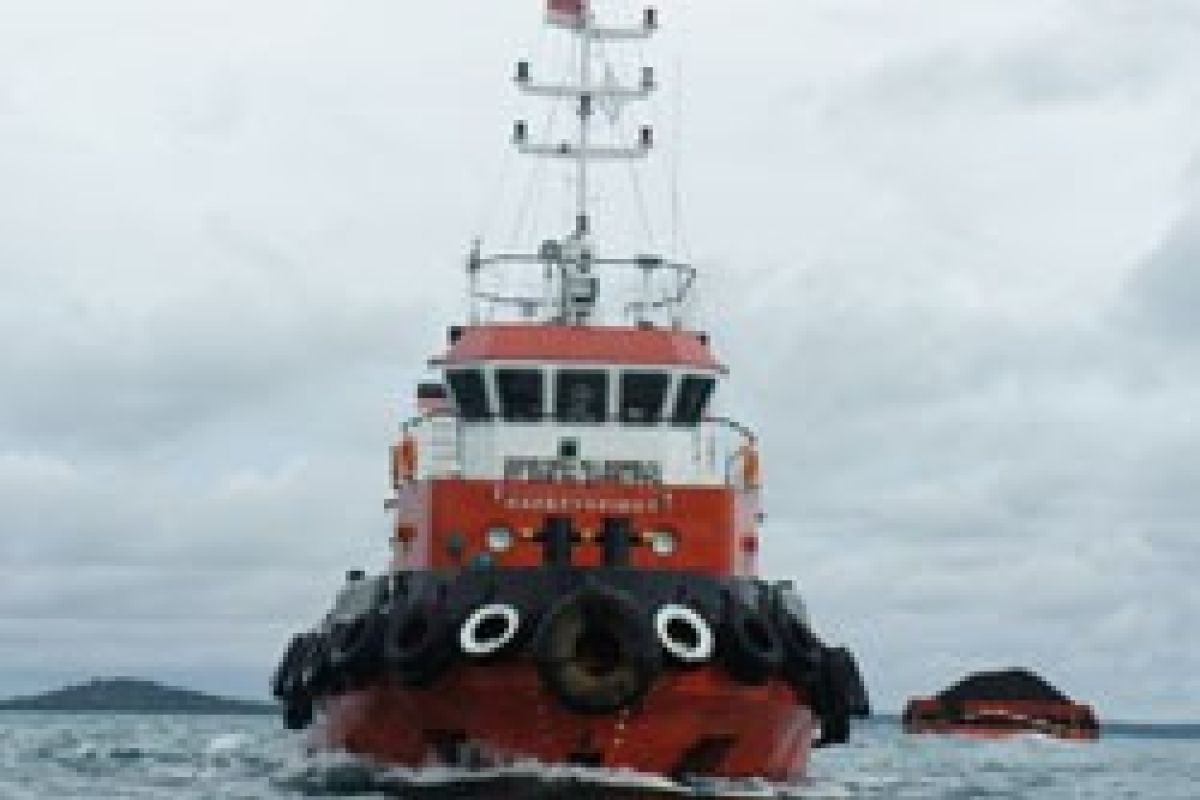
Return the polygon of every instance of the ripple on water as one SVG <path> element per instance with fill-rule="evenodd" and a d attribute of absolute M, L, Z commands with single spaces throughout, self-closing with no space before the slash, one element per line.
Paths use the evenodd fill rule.
<path fill-rule="evenodd" d="M 1047 800 L 1128 797 L 1185 800 L 1200 798 L 1200 751 L 1195 742 L 1110 737 L 1095 744 L 1075 745 L 1037 738 L 990 742 L 938 737 L 905 737 L 887 723 L 872 723 L 859 728 L 852 746 L 821 751 L 814 756 L 811 779 L 783 787 L 760 782 L 707 782 L 685 787 L 660 778 L 623 772 L 524 764 L 484 774 L 436 768 L 415 771 L 381 768 L 344 756 L 304 757 L 301 737 L 283 732 L 274 719 L 222 717 L 133 717 L 0 714 L 0 797 L 4 800 L 147 800 L 270 800 L 312 797 L 417 798 L 569 798 L 573 800 L 666 797 L 873 798 L 925 800 L 996 797 Z"/>

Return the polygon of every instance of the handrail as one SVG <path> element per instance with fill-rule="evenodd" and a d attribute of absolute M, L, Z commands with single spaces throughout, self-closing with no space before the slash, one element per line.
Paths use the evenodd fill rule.
<path fill-rule="evenodd" d="M 535 420 L 505 420 L 495 417 L 483 420 L 463 420 L 452 410 L 440 409 L 413 416 L 402 424 L 401 429 L 404 434 L 414 433 L 439 420 L 454 421 L 458 426 L 513 425 L 544 426 L 563 425 L 594 429 L 613 424 L 621 425 L 625 430 L 700 432 L 707 429 L 712 435 L 724 430 L 734 433 L 738 438 L 736 445 L 727 444 L 721 445 L 719 439 L 713 439 L 724 456 L 721 465 L 723 482 L 727 485 L 734 485 L 735 469 L 738 463 L 746 458 L 749 450 L 753 449 L 758 438 L 750 427 L 730 417 L 705 417 L 696 424 L 676 424 L 667 419 L 646 423 L 621 420 L 620 415 L 607 415 L 603 421 L 564 422 L 551 415 Z"/>

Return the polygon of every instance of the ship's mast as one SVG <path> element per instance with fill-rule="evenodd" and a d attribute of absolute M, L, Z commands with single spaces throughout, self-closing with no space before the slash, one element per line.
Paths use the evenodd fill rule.
<path fill-rule="evenodd" d="M 585 91 L 578 98 L 579 131 L 577 157 L 577 192 L 576 237 L 582 244 L 589 234 L 590 221 L 588 213 L 588 149 L 591 118 L 593 113 L 593 95 L 586 91 L 591 86 L 592 32 L 593 18 L 590 6 L 584 5 L 578 37 L 579 41 L 579 86 Z"/>
<path fill-rule="evenodd" d="M 652 143 L 650 128 L 644 128 L 639 146 L 598 148 L 592 146 L 591 125 L 598 100 L 607 100 L 613 104 L 648 97 L 655 88 L 652 68 L 643 67 L 641 86 L 631 88 L 608 84 L 598 85 L 593 80 L 594 50 L 596 43 L 649 38 L 656 30 L 659 23 L 655 9 L 646 9 L 640 26 L 610 27 L 598 25 L 589 0 L 548 0 L 547 22 L 550 26 L 566 29 L 577 38 L 578 64 L 576 82 L 567 85 L 537 84 L 530 80 L 528 62 L 518 64 L 517 84 L 528 94 L 556 98 L 573 98 L 577 101 L 578 131 L 575 146 L 559 145 L 550 147 L 531 145 L 522 134 L 516 140 L 523 153 L 544 156 L 570 156 L 576 160 L 576 212 L 574 237 L 582 243 L 591 233 L 591 220 L 588 210 L 590 161 L 598 159 L 630 160 L 645 157 Z"/>
<path fill-rule="evenodd" d="M 642 316 L 668 308 L 674 319 L 695 274 L 690 265 L 671 262 L 655 255 L 623 258 L 599 258 L 592 243 L 596 228 L 589 209 L 591 165 L 598 161 L 631 161 L 646 158 L 654 144 L 653 128 L 643 125 L 634 144 L 599 144 L 593 138 L 592 123 L 599 102 L 605 102 L 615 118 L 623 103 L 645 99 L 657 89 L 653 67 L 643 66 L 636 86 L 620 86 L 607 71 L 603 80 L 598 82 L 594 67 L 597 46 L 604 43 L 641 40 L 652 36 L 658 28 L 658 14 L 654 8 L 645 9 L 640 25 L 621 27 L 598 24 L 589 0 L 548 0 L 547 24 L 565 30 L 576 37 L 577 69 L 573 80 L 563 83 L 533 81 L 529 61 L 518 61 L 515 80 L 522 93 L 555 101 L 574 100 L 579 123 L 573 141 L 549 142 L 531 140 L 528 123 L 520 119 L 514 124 L 513 141 L 519 152 L 531 156 L 573 161 L 575 168 L 575 200 L 573 232 L 563 238 L 543 241 L 535 255 L 504 254 L 485 257 L 477 244 L 467 264 L 474 299 L 496 305 L 513 305 L 524 311 L 550 310 L 549 321 L 566 324 L 589 324 L 596 309 L 598 285 L 593 269 L 600 265 L 638 267 L 643 273 L 646 287 L 642 301 L 628 304 L 626 310 Z M 479 286 L 479 274 L 486 265 L 528 263 L 541 264 L 554 285 L 546 300 L 482 291 Z M 648 276 L 657 269 L 674 271 L 680 290 L 669 296 L 653 297 Z"/>

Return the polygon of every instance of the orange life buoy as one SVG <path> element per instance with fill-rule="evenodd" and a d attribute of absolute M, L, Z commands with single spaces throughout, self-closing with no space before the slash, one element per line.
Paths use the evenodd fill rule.
<path fill-rule="evenodd" d="M 411 435 L 406 433 L 397 444 L 391 447 L 391 475 L 393 486 L 397 488 L 403 483 L 413 480 L 416 474 L 417 456 L 417 448 L 415 440 Z"/>
<path fill-rule="evenodd" d="M 742 477 L 744 486 L 748 488 L 758 488 L 760 477 L 760 461 L 758 452 L 753 444 L 745 444 L 742 449 Z"/>

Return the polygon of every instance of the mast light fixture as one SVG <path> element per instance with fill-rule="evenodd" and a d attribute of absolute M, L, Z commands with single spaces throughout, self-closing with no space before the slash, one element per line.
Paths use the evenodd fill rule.
<path fill-rule="evenodd" d="M 653 66 L 647 66 L 642 68 L 642 73 L 641 86 L 642 90 L 647 92 L 651 91 L 656 87 L 655 76 L 655 72 Z"/>

